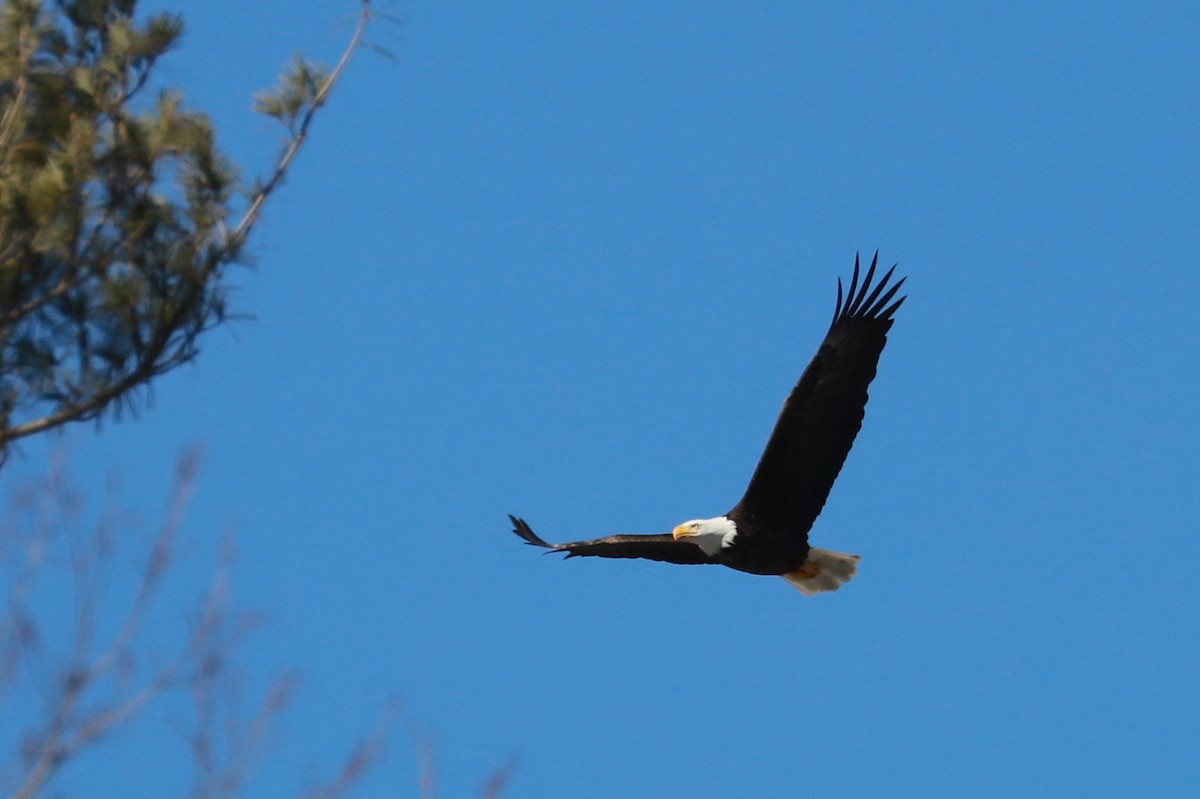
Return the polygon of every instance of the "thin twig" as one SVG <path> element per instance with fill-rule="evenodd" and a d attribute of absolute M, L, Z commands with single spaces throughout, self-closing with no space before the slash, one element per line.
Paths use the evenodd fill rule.
<path fill-rule="evenodd" d="M 223 562 L 217 569 L 206 599 L 202 620 L 180 651 L 139 688 L 92 712 L 80 716 L 79 711 L 87 697 L 117 664 L 130 657 L 136 634 L 140 629 L 170 560 L 171 548 L 182 522 L 182 516 L 193 489 L 198 467 L 198 456 L 194 452 L 181 458 L 173 494 L 166 519 L 156 539 L 136 595 L 121 627 L 101 654 L 88 662 L 86 650 L 94 630 L 75 630 L 75 650 L 69 666 L 58 679 L 59 693 L 24 779 L 13 795 L 13 799 L 33 799 L 61 767 L 98 738 L 132 719 L 157 697 L 183 683 L 189 678 L 200 655 L 220 643 L 222 611 L 228 596 L 228 564 Z M 77 618 L 80 623 L 91 623 L 91 615 Z M 69 498 L 58 488 L 54 496 Z M 87 578 L 76 571 L 75 579 Z"/>
<path fill-rule="evenodd" d="M 303 795 L 303 799 L 338 799 L 348 793 L 382 757 L 399 709 L 398 703 L 394 701 L 388 703 L 384 716 L 374 730 L 364 739 L 356 744 L 347 756 L 336 776 L 329 782 L 312 788 Z"/>
<path fill-rule="evenodd" d="M 258 219 L 265 202 L 281 182 L 306 139 L 309 127 L 335 85 L 340 79 L 355 52 L 359 47 L 365 31 L 372 17 L 370 0 L 363 0 L 363 9 L 351 40 L 339 61 L 316 94 L 303 117 L 295 134 L 280 159 L 271 177 L 258 191 L 243 217 L 230 236 L 225 246 L 229 251 L 237 251 Z"/>
<path fill-rule="evenodd" d="M 485 782 L 480 792 L 481 799 L 498 799 L 502 795 L 508 784 L 517 765 L 516 757 L 511 757 L 493 771 Z"/>
<path fill-rule="evenodd" d="M 437 799 L 437 771 L 433 745 L 428 735 L 413 722 L 408 725 L 417 762 L 418 774 L 418 788 L 420 799 Z"/>

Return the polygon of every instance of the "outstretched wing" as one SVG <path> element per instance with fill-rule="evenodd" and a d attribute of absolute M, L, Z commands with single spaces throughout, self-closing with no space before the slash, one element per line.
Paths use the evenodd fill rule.
<path fill-rule="evenodd" d="M 560 552 L 565 552 L 567 557 L 584 556 L 594 556 L 612 558 L 639 558 L 688 565 L 716 563 L 696 545 L 685 541 L 675 541 L 670 534 L 652 535 L 615 535 L 597 539 L 557 544 L 550 544 L 535 533 L 523 519 L 509 515 L 515 533 L 529 544 Z"/>
<path fill-rule="evenodd" d="M 785 401 L 769 441 L 743 498 L 728 515 L 770 520 L 775 526 L 805 535 L 819 514 L 860 429 L 868 397 L 867 388 L 875 376 L 877 364 L 896 311 L 906 298 L 891 301 L 905 280 L 887 286 L 895 266 L 872 288 L 878 257 L 877 251 L 860 288 L 857 255 L 853 277 L 843 304 L 842 282 L 839 278 L 837 303 L 831 327 L 815 356 Z"/>

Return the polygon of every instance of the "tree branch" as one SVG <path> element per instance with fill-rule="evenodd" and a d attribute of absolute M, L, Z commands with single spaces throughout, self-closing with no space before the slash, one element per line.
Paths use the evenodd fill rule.
<path fill-rule="evenodd" d="M 20 160 L 0 162 L 0 179 L 6 181 L 0 212 L 4 300 L 0 315 L 0 459 L 13 441 L 73 422 L 97 418 L 115 403 L 132 400 L 142 386 L 196 356 L 198 337 L 226 319 L 221 281 L 223 267 L 236 262 L 267 201 L 281 185 L 306 141 L 310 127 L 344 73 L 374 14 L 369 0 L 363 0 L 352 38 L 329 76 L 301 87 L 288 141 L 265 184 L 252 193 L 236 228 L 226 231 L 234 173 L 215 146 L 211 125 L 204 115 L 180 113 L 178 103 L 161 103 L 156 113 L 139 116 L 126 108 L 128 97 L 144 85 L 159 53 L 103 38 L 112 20 L 71 19 L 62 31 L 61 15 L 47 14 L 40 34 L 27 22 L 6 47 L 20 65 L 9 96 L 0 99 L 0 150 L 8 138 L 23 151 Z M 40 85 L 78 87 L 76 105 L 50 113 L 37 102 Z M 173 188 L 185 198 L 177 203 L 158 184 L 162 159 L 179 161 L 182 176 Z M 50 33 L 85 42 L 67 54 L 43 51 Z M 116 51 L 125 67 L 113 75 L 102 59 Z M 27 73 L 39 55 L 47 60 L 33 79 Z"/>
<path fill-rule="evenodd" d="M 303 144 L 316 113 L 323 105 L 333 88 L 340 79 L 354 54 L 361 44 L 362 38 L 372 16 L 370 0 L 362 0 L 363 9 L 350 42 L 337 64 L 314 97 L 289 145 L 285 149 L 271 177 L 258 191 L 242 219 L 227 240 L 226 247 L 234 251 L 238 250 L 257 221 L 265 202 L 282 181 Z"/>
<path fill-rule="evenodd" d="M 171 550 L 196 481 L 199 457 L 195 452 L 182 456 L 176 476 L 174 493 L 169 503 L 167 517 L 153 545 L 137 591 L 121 627 L 101 653 L 91 659 L 82 642 L 90 642 L 95 629 L 75 629 L 74 636 L 76 644 L 69 666 L 55 678 L 59 692 L 44 730 L 40 733 L 30 766 L 12 799 L 34 799 L 59 769 L 93 741 L 135 717 L 146 705 L 189 678 L 204 651 L 220 644 L 224 625 L 222 608 L 227 604 L 230 562 L 222 557 L 205 600 L 201 621 L 179 652 L 141 687 L 81 717 L 78 712 L 88 695 L 123 661 L 131 657 L 136 636 L 171 560 Z M 74 576 L 77 586 L 90 578 L 90 562 L 76 561 Z M 64 501 L 63 494 L 52 484 L 50 500 Z M 77 617 L 77 623 L 94 624 L 91 615 Z M 39 534 L 34 541 L 47 542 L 46 534 Z"/>

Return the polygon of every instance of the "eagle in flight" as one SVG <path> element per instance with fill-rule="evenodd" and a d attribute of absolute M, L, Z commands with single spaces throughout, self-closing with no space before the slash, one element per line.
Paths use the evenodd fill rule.
<path fill-rule="evenodd" d="M 516 534 L 529 544 L 564 553 L 569 557 L 641 558 L 678 564 L 715 564 L 754 574 L 778 575 L 807 595 L 836 590 L 854 576 L 860 557 L 810 546 L 807 535 L 821 510 L 862 425 L 868 393 L 895 314 L 906 298 L 893 299 L 905 280 L 890 283 L 895 265 L 874 284 L 878 251 L 860 283 L 859 259 L 856 255 L 853 277 L 845 294 L 840 277 L 833 321 L 817 352 L 786 399 L 764 451 L 742 499 L 724 515 L 682 522 L 670 534 L 620 535 L 556 544 L 546 542 L 521 518 L 510 516 Z"/>

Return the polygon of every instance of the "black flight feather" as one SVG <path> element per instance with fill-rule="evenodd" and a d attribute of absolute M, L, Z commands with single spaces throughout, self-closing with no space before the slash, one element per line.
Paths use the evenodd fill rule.
<path fill-rule="evenodd" d="M 861 426 L 868 397 L 867 388 L 873 379 L 893 318 L 904 297 L 887 306 L 904 281 L 887 286 L 895 266 L 872 288 L 878 257 L 877 252 L 860 287 L 858 257 L 848 293 L 842 299 L 840 292 L 837 311 L 826 336 L 815 355 L 786 400 L 743 499 L 727 514 L 742 528 L 738 517 L 767 523 L 804 538 L 821 510 Z"/>
<path fill-rule="evenodd" d="M 566 553 L 567 557 L 594 556 L 613 558 L 640 558 L 686 565 L 707 564 L 716 562 L 695 545 L 685 541 L 675 541 L 670 534 L 640 535 L 614 535 L 596 539 L 560 544 L 550 544 L 535 533 L 523 519 L 508 515 L 514 526 L 514 532 L 528 544 L 546 548 L 551 551 Z"/>

